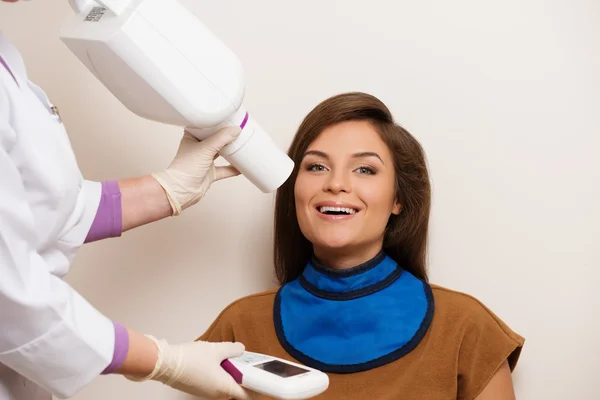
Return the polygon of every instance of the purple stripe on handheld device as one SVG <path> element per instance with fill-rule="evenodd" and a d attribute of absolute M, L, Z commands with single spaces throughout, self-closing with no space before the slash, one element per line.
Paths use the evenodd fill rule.
<path fill-rule="evenodd" d="M 238 384 L 242 384 L 243 378 L 243 374 L 228 360 L 224 360 L 221 364 L 222 368 L 231 375 Z"/>
<path fill-rule="evenodd" d="M 242 130 L 245 126 L 248 120 L 249 116 L 248 112 L 246 112 L 245 116 L 240 126 L 240 127 Z"/>

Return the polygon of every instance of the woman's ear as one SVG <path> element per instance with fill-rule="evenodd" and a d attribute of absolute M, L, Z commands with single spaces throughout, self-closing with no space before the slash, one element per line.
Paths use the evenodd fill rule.
<path fill-rule="evenodd" d="M 394 206 L 392 210 L 392 214 L 397 215 L 399 215 L 402 207 L 401 208 L 401 204 L 397 201 L 395 201 L 394 204 Z"/>

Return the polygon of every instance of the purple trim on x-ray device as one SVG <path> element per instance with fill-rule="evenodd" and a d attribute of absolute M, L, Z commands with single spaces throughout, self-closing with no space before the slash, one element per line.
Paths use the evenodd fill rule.
<path fill-rule="evenodd" d="M 224 360 L 221 364 L 222 368 L 231 375 L 238 384 L 242 384 L 243 378 L 243 374 L 228 360 Z"/>
<path fill-rule="evenodd" d="M 18 85 L 18 82 L 15 76 L 10 68 L 4 59 L 0 55 L 0 62 L 5 68 L 9 73 Z"/>
<path fill-rule="evenodd" d="M 245 116 L 240 126 L 240 127 L 242 130 L 245 126 L 248 120 L 249 116 L 248 112 L 246 112 Z"/>

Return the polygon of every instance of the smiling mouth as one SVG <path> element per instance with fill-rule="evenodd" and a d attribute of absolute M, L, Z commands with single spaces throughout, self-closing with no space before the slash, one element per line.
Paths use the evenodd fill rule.
<path fill-rule="evenodd" d="M 351 208 L 345 207 L 322 206 L 317 208 L 320 213 L 327 215 L 351 215 L 357 213 L 359 210 Z"/>

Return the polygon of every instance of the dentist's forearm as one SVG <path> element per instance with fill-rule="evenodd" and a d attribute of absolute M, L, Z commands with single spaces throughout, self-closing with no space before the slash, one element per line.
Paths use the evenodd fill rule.
<path fill-rule="evenodd" d="M 115 331 L 115 345 L 112 362 L 101 374 L 118 374 L 141 378 L 147 376 L 153 371 L 158 359 L 158 349 L 152 340 L 142 334 L 127 328 L 118 323 L 114 323 Z"/>
<path fill-rule="evenodd" d="M 172 209 L 167 197 L 166 193 L 160 184 L 151 176 L 147 175 L 142 177 L 136 178 L 123 179 L 118 181 L 121 193 L 122 215 L 122 230 L 125 232 L 134 228 L 168 217 L 172 215 Z"/>
<path fill-rule="evenodd" d="M 114 373 L 124 375 L 128 375 L 133 377 L 140 378 L 147 376 L 153 371 L 158 359 L 158 349 L 152 340 L 141 334 L 132 330 L 129 330 L 129 350 L 126 358 L 123 363 Z"/>

